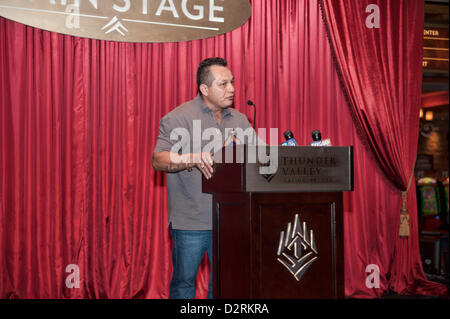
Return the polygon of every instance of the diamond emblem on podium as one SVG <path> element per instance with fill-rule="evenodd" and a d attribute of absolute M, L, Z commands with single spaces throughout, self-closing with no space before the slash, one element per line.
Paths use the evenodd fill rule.
<path fill-rule="evenodd" d="M 318 257 L 318 253 L 313 230 L 309 231 L 305 222 L 301 223 L 299 215 L 296 213 L 293 228 L 290 222 L 288 223 L 286 231 L 287 232 L 281 231 L 277 254 L 279 256 L 277 259 L 294 277 L 299 282 L 301 278 L 307 270 L 314 262 Z"/>

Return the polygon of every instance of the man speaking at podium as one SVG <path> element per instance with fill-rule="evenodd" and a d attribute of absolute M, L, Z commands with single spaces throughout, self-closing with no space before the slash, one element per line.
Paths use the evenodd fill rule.
<path fill-rule="evenodd" d="M 170 232 L 173 242 L 172 256 L 173 268 L 173 273 L 170 285 L 170 298 L 190 299 L 195 297 L 195 282 L 199 267 L 205 253 L 207 252 L 211 268 L 208 294 L 208 298 L 212 299 L 212 195 L 202 193 L 202 174 L 208 179 L 212 177 L 213 169 L 213 155 L 208 151 L 203 152 L 204 147 L 209 144 L 211 140 L 202 140 L 206 135 L 217 141 L 220 137 L 220 146 L 224 145 L 225 141 L 231 129 L 240 128 L 244 130 L 252 128 L 245 115 L 232 108 L 235 94 L 234 77 L 225 60 L 221 58 L 208 58 L 200 63 L 197 72 L 197 84 L 199 93 L 196 98 L 179 106 L 164 116 L 159 122 L 159 134 L 153 155 L 153 166 L 155 170 L 167 172 L 167 184 Z M 182 141 L 172 139 L 181 132 L 188 134 L 187 138 L 182 137 Z M 196 146 L 201 146 L 201 150 Z"/>

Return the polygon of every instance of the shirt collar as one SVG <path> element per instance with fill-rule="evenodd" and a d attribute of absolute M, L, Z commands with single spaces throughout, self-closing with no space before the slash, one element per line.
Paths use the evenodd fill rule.
<path fill-rule="evenodd" d="M 200 94 L 198 94 L 196 98 L 201 108 L 202 112 L 209 113 L 207 112 L 212 113 L 212 111 L 204 102 Z M 231 110 L 229 106 L 228 108 L 224 109 L 223 112 L 223 117 L 228 116 L 232 116 Z"/>

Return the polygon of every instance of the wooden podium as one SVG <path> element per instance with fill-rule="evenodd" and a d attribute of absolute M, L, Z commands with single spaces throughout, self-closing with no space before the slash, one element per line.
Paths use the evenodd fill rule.
<path fill-rule="evenodd" d="M 271 147 L 272 157 L 278 159 L 278 169 L 273 174 L 261 174 L 261 164 L 257 161 L 249 161 L 249 154 L 256 150 L 250 146 L 239 145 L 225 148 L 215 156 L 215 160 L 222 159 L 221 163 L 216 163 L 213 177 L 209 180 L 203 178 L 202 189 L 204 193 L 213 193 L 213 266 L 214 298 L 344 298 L 343 228 L 343 191 L 353 191 L 353 158 L 352 147 Z M 228 154 L 232 151 L 232 164 L 225 160 L 226 149 Z"/>

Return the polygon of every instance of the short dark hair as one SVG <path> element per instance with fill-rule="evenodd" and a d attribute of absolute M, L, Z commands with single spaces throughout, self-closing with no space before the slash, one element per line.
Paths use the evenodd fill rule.
<path fill-rule="evenodd" d="M 225 59 L 218 57 L 214 57 L 212 58 L 208 58 L 204 60 L 200 63 L 198 68 L 197 71 L 197 84 L 200 95 L 202 95 L 201 91 L 200 90 L 200 86 L 201 84 L 205 84 L 209 87 L 212 83 L 214 79 L 212 78 L 210 70 L 210 66 L 217 65 L 221 66 L 226 67 L 229 65 Z"/>

